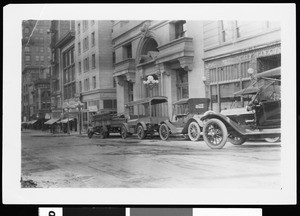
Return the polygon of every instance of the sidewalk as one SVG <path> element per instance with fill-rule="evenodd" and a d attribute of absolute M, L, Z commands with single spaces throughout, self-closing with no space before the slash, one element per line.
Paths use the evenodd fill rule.
<path fill-rule="evenodd" d="M 54 137 L 61 137 L 74 136 L 83 137 L 87 137 L 87 134 L 84 132 L 83 131 L 80 135 L 78 130 L 77 132 L 71 131 L 70 134 L 64 133 L 52 133 L 48 130 L 43 131 L 41 130 L 26 129 L 22 129 L 24 130 L 20 132 L 23 133 L 28 133 L 32 136 L 37 136 Z"/>

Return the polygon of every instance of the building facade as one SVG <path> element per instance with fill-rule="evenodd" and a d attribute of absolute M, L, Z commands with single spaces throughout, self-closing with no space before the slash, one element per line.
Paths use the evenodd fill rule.
<path fill-rule="evenodd" d="M 281 66 L 281 32 L 280 23 L 268 21 L 254 21 L 216 20 L 213 21 L 204 21 L 203 26 L 204 36 L 203 40 L 204 48 L 204 58 L 206 93 L 206 97 L 211 98 L 211 109 L 218 112 L 224 109 L 230 109 L 232 106 L 237 107 L 244 107 L 244 102 L 242 97 L 234 97 L 233 93 L 250 85 L 250 76 L 247 72 L 249 68 L 253 69 L 255 74 L 267 70 Z"/>
<path fill-rule="evenodd" d="M 131 101 L 140 99 L 155 95 L 159 95 L 168 97 L 168 113 L 171 114 L 172 106 L 173 103 L 183 98 L 194 97 L 205 97 L 205 86 L 202 77 L 204 76 L 203 51 L 203 26 L 202 21 L 187 21 L 183 20 L 155 21 L 148 20 L 144 21 L 114 21 L 113 32 L 114 62 L 114 77 L 117 83 L 117 90 L 118 112 L 124 112 L 124 105 Z M 158 85 L 151 88 L 143 83 L 149 76 L 153 76 L 154 80 L 158 80 Z"/>
<path fill-rule="evenodd" d="M 113 60 L 112 37 L 112 21 L 84 20 L 76 20 L 75 25 L 76 30 L 75 37 L 75 59 L 77 91 L 83 105 L 83 120 L 83 128 L 87 129 L 90 120 L 92 115 L 98 112 L 109 111 L 115 112 L 117 110 L 116 93 L 116 88 L 113 79 Z"/>
<path fill-rule="evenodd" d="M 50 74 L 49 70 L 51 53 L 50 46 L 50 37 L 47 32 L 50 26 L 50 21 L 40 20 L 24 20 L 22 23 L 22 103 L 22 121 L 27 122 L 33 120 L 39 120 L 43 121 L 46 119 L 50 118 Z"/>

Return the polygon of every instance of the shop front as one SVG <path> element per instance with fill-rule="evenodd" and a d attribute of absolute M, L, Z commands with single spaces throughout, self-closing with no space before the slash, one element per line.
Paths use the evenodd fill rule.
<path fill-rule="evenodd" d="M 236 53 L 232 55 L 224 57 L 212 57 L 209 59 L 205 59 L 205 71 L 207 79 L 206 82 L 206 94 L 211 100 L 211 109 L 219 113 L 222 110 L 241 107 L 245 106 L 248 99 L 240 96 L 234 97 L 233 93 L 245 88 L 250 84 L 250 74 L 248 73 L 248 69 L 253 68 L 254 74 L 258 73 L 281 66 L 281 52 L 280 43 L 268 45 L 256 49 L 252 48 L 242 52 Z"/>

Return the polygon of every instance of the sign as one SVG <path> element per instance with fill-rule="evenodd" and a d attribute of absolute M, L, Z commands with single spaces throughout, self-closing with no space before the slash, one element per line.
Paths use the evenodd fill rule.
<path fill-rule="evenodd" d="M 199 104 L 195 105 L 195 108 L 199 109 L 204 108 L 204 104 Z"/>
<path fill-rule="evenodd" d="M 96 106 L 89 106 L 88 108 L 89 112 L 98 112 L 98 107 Z"/>

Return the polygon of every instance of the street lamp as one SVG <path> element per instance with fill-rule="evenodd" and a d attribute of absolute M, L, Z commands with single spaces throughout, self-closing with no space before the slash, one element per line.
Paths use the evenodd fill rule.
<path fill-rule="evenodd" d="M 153 88 L 158 85 L 159 81 L 154 79 L 155 78 L 151 75 L 148 76 L 146 82 L 144 79 L 143 84 L 147 87 L 152 91 Z"/>
<path fill-rule="evenodd" d="M 75 105 L 79 111 L 79 132 L 81 136 L 82 127 L 81 129 L 82 125 L 82 116 L 81 118 L 82 114 L 81 116 L 81 111 L 83 107 L 84 104 L 80 101 L 78 101 L 76 105 Z"/>

